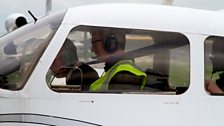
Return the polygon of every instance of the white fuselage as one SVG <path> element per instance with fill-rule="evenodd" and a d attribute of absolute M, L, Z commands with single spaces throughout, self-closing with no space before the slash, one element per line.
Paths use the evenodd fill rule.
<path fill-rule="evenodd" d="M 0 89 L 0 125 L 18 125 L 19 123 L 29 125 L 37 124 L 62 125 L 66 126 L 73 125 L 88 126 L 92 125 L 115 126 L 206 126 L 215 126 L 222 125 L 223 121 L 222 116 L 224 112 L 222 108 L 224 105 L 224 96 L 212 96 L 207 93 L 204 88 L 204 42 L 207 37 L 212 36 L 224 36 L 224 16 L 222 13 L 184 8 L 173 7 L 152 5 L 126 4 L 103 4 L 101 5 L 93 5 L 77 7 L 68 10 L 60 26 L 43 54 L 22 89 L 15 91 Z M 188 39 L 190 43 L 190 84 L 189 88 L 185 93 L 178 95 L 173 95 L 150 93 L 142 93 L 138 94 L 132 93 L 123 94 L 109 93 L 61 93 L 51 90 L 46 83 L 46 76 L 47 72 L 62 44 L 71 29 L 78 25 L 98 26 L 150 30 L 172 32 L 178 32 L 185 35 Z"/>

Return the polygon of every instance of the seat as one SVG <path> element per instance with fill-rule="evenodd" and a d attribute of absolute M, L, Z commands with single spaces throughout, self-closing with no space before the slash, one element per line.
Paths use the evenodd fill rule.
<path fill-rule="evenodd" d="M 109 90 L 139 90 L 141 89 L 141 85 L 142 83 L 143 77 L 139 76 L 137 76 L 127 71 L 121 71 L 123 72 L 118 72 L 111 80 L 109 83 Z"/>
<path fill-rule="evenodd" d="M 168 80 L 168 76 L 162 73 L 149 68 L 147 69 L 146 69 L 145 73 L 147 74 L 147 78 L 146 87 L 154 88 L 157 89 L 165 91 L 165 90 L 169 90 Z"/>
<path fill-rule="evenodd" d="M 84 63 L 80 63 L 82 64 L 77 67 L 75 67 L 69 71 L 69 73 L 66 77 L 66 84 L 69 85 L 79 85 L 81 86 L 81 90 L 84 91 L 88 91 L 90 86 L 90 84 L 92 84 L 95 80 L 99 79 L 98 73 L 91 67 L 88 65 Z"/>

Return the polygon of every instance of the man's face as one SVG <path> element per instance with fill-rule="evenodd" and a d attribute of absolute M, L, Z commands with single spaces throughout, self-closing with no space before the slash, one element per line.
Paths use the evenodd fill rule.
<path fill-rule="evenodd" d="M 95 53 L 97 56 L 98 60 L 105 61 L 105 57 L 106 58 L 108 54 L 105 50 L 104 48 L 103 41 L 104 38 L 101 38 L 99 33 L 97 32 L 93 32 L 92 35 L 92 46 L 91 51 Z"/>

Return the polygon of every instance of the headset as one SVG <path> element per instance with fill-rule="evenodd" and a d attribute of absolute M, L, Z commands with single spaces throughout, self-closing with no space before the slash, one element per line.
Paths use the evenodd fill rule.
<path fill-rule="evenodd" d="M 105 39 L 104 39 L 103 43 L 105 51 L 108 53 L 113 53 L 117 51 L 118 47 L 118 41 L 114 35 L 115 34 L 111 34 L 110 36 Z"/>

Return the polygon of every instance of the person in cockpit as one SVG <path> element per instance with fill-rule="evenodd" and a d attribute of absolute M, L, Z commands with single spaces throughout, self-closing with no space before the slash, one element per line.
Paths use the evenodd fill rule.
<path fill-rule="evenodd" d="M 223 42 L 223 38 L 217 37 L 211 38 L 212 42 L 213 40 L 211 51 L 211 55 L 209 55 L 209 59 L 211 60 L 212 70 L 212 72 L 211 79 L 207 80 L 205 80 L 205 88 L 212 94 L 224 94 L 223 88 L 224 80 L 224 61 L 224 52 L 223 50 L 224 46 Z M 215 80 L 215 81 L 216 82 L 212 81 L 213 74 L 217 73 L 215 72 L 221 72 L 223 73 L 219 74 L 219 79 Z"/>
<path fill-rule="evenodd" d="M 73 44 L 71 40 L 67 39 L 66 39 L 62 47 L 57 55 L 50 68 L 53 75 L 58 78 L 66 77 L 69 71 L 69 69 L 66 69 L 73 66 L 73 64 L 75 64 L 78 60 L 78 58 L 76 52 L 76 48 L 74 44 Z"/>
<path fill-rule="evenodd" d="M 217 84 L 210 80 L 206 80 L 205 82 L 205 86 L 207 90 L 211 93 L 219 94 L 223 94 L 224 92 L 219 88 Z"/>
<path fill-rule="evenodd" d="M 68 39 L 66 39 L 63 45 L 53 62 L 50 68 L 51 72 L 54 77 L 61 78 L 66 78 L 66 84 L 69 85 L 81 85 L 81 90 L 89 90 L 89 86 L 91 83 L 99 78 L 97 73 L 93 68 L 86 64 L 82 62 L 79 62 L 77 55 L 76 48 L 72 41 Z"/>
<path fill-rule="evenodd" d="M 125 34 L 122 32 L 118 30 L 108 29 L 99 29 L 91 32 L 92 38 L 92 46 L 91 51 L 95 53 L 98 61 L 103 62 L 105 62 L 105 66 L 104 69 L 105 73 L 97 80 L 90 85 L 90 91 L 98 91 L 115 90 L 136 89 L 134 90 L 139 89 L 139 90 L 144 88 L 146 81 L 146 73 L 141 70 L 138 66 L 136 66 L 133 60 L 123 57 L 124 50 L 125 46 Z"/>
<path fill-rule="evenodd" d="M 75 45 L 67 39 L 62 48 L 59 52 L 52 64 L 50 68 L 54 76 L 59 78 L 66 77 L 66 84 L 69 85 L 77 84 L 81 84 L 82 91 L 95 91 L 118 90 L 143 90 L 145 85 L 147 76 L 145 72 L 144 72 L 137 66 L 135 65 L 134 60 L 123 57 L 125 45 L 125 33 L 114 30 L 108 29 L 105 30 L 99 29 L 91 32 L 92 38 L 92 46 L 91 51 L 95 53 L 98 62 L 105 62 L 104 73 L 100 78 L 97 72 L 91 67 L 87 64 L 78 61 Z"/>

